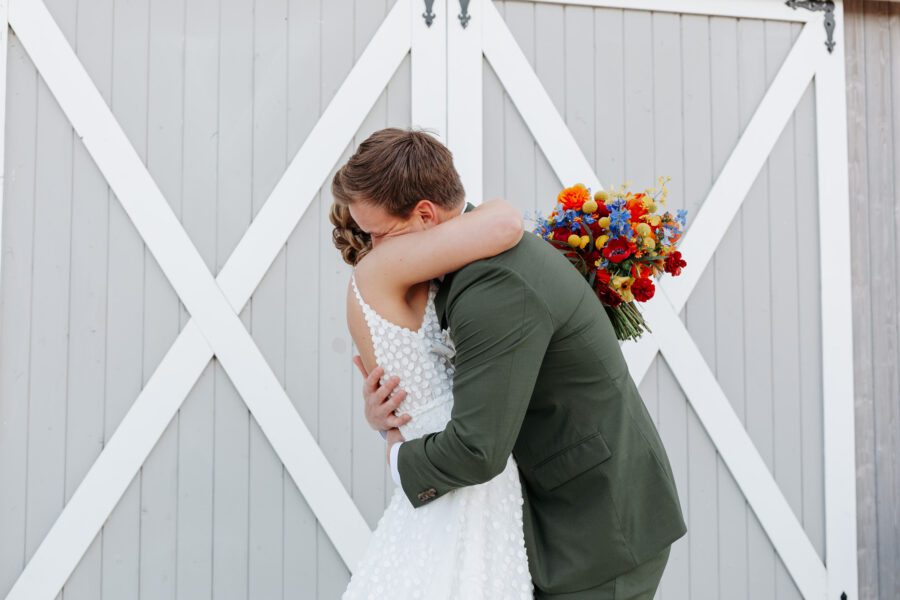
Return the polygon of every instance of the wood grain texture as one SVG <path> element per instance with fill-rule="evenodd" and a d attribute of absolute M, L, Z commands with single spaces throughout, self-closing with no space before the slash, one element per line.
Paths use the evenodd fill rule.
<path fill-rule="evenodd" d="M 900 576 L 896 567 L 900 558 L 900 402 L 900 341 L 897 279 L 900 275 L 900 243 L 897 236 L 900 217 L 900 99 L 897 94 L 900 71 L 900 6 L 883 2 L 849 0 L 845 3 L 847 47 L 846 61 L 852 261 L 852 277 L 857 458 L 857 511 L 860 599 L 900 597 Z"/>

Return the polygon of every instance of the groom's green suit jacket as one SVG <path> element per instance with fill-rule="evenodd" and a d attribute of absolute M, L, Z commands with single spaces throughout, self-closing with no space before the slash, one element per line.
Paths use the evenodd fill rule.
<path fill-rule="evenodd" d="M 581 590 L 603 583 L 652 558 L 687 531 L 668 458 L 657 431 L 631 377 L 607 313 L 585 280 L 560 252 L 537 236 L 527 232 L 517 246 L 495 257 L 477 261 L 445 277 L 435 300 L 437 313 L 449 328 L 456 349 L 452 417 L 445 429 L 402 443 L 396 460 L 403 490 L 415 508 L 434 501 L 453 489 L 486 482 L 503 471 L 511 452 L 519 467 L 523 491 L 524 534 L 531 576 L 536 586 L 549 593 Z"/>

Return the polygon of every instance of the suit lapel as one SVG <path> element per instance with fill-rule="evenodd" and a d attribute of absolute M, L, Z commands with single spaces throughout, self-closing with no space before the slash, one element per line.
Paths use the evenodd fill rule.
<path fill-rule="evenodd" d="M 446 307 L 449 290 L 453 277 L 455 273 L 448 273 L 440 283 L 439 289 L 435 297 L 435 309 L 441 325 L 442 330 L 447 328 L 446 315 Z M 468 202 L 464 212 L 469 212 L 476 207 L 472 204 Z"/>

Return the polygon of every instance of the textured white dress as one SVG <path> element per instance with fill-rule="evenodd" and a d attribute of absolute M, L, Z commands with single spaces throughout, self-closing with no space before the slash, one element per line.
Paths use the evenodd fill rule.
<path fill-rule="evenodd" d="M 456 489 L 433 500 L 415 509 L 399 486 L 395 490 L 343 595 L 342 600 L 359 599 L 496 600 L 533 598 L 533 587 L 529 571 L 522 524 L 522 493 L 515 459 L 510 456 L 503 472 L 488 482 Z M 352 285 L 364 313 L 371 336 L 377 363 L 385 369 L 385 380 L 396 374 L 407 394 L 396 414 L 409 413 L 412 419 L 399 429 L 407 441 L 444 428 L 450 418 L 452 405 L 453 345 L 446 331 L 441 330 L 434 306 L 436 284 L 431 282 L 422 326 L 417 332 L 391 323 L 374 311 L 362 298 L 354 277 Z"/>

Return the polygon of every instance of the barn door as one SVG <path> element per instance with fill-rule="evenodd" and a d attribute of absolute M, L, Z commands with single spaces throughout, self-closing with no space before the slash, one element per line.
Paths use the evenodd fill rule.
<path fill-rule="evenodd" d="M 624 347 L 630 369 L 654 415 L 670 453 L 689 522 L 689 535 L 676 544 L 661 592 L 663 598 L 801 597 L 839 599 L 856 597 L 856 553 L 851 324 L 850 319 L 847 162 L 842 4 L 835 3 L 834 52 L 828 52 L 825 13 L 787 7 L 780 1 L 743 2 L 578 0 L 474 1 L 454 3 L 447 18 L 447 139 L 471 192 L 506 196 L 527 209 L 549 210 L 558 187 L 582 181 L 595 190 L 630 179 L 639 191 L 661 175 L 671 175 L 670 202 L 691 210 L 682 249 L 690 266 L 681 277 L 664 279 L 644 312 L 654 333 Z"/>
<path fill-rule="evenodd" d="M 211 272 L 45 5 L 39 0 L 13 0 L 8 3 L 8 24 L 54 97 L 190 317 L 50 529 L 30 558 L 7 596 L 8 600 L 56 597 L 212 358 L 217 359 L 341 558 L 351 570 L 365 548 L 371 530 L 239 316 L 294 229 L 410 49 L 420 45 L 422 55 L 412 60 L 413 80 L 431 83 L 435 72 L 442 73 L 444 48 L 424 34 L 432 32 L 422 18 L 422 6 L 409 0 L 397 0 L 354 65 L 219 272 Z M 446 108 L 417 99 L 415 117 L 431 125 Z M 341 362 L 341 373 L 351 373 L 347 350 L 332 359 Z M 6 455 L 6 461 L 23 460 L 17 450 Z M 13 449 L 20 439 L 18 435 L 3 440 Z M 350 398 L 328 399 L 350 406 Z M 381 445 L 379 437 L 369 430 L 374 445 Z M 335 270 L 337 276 L 346 285 L 346 273 Z M 7 2 L 1 2 L 0 13 L 6 17 Z M 416 95 L 430 88 L 415 85 Z M 268 582 L 281 590 L 281 580 Z M 330 443 L 346 444 L 351 441 L 342 439 Z"/>

